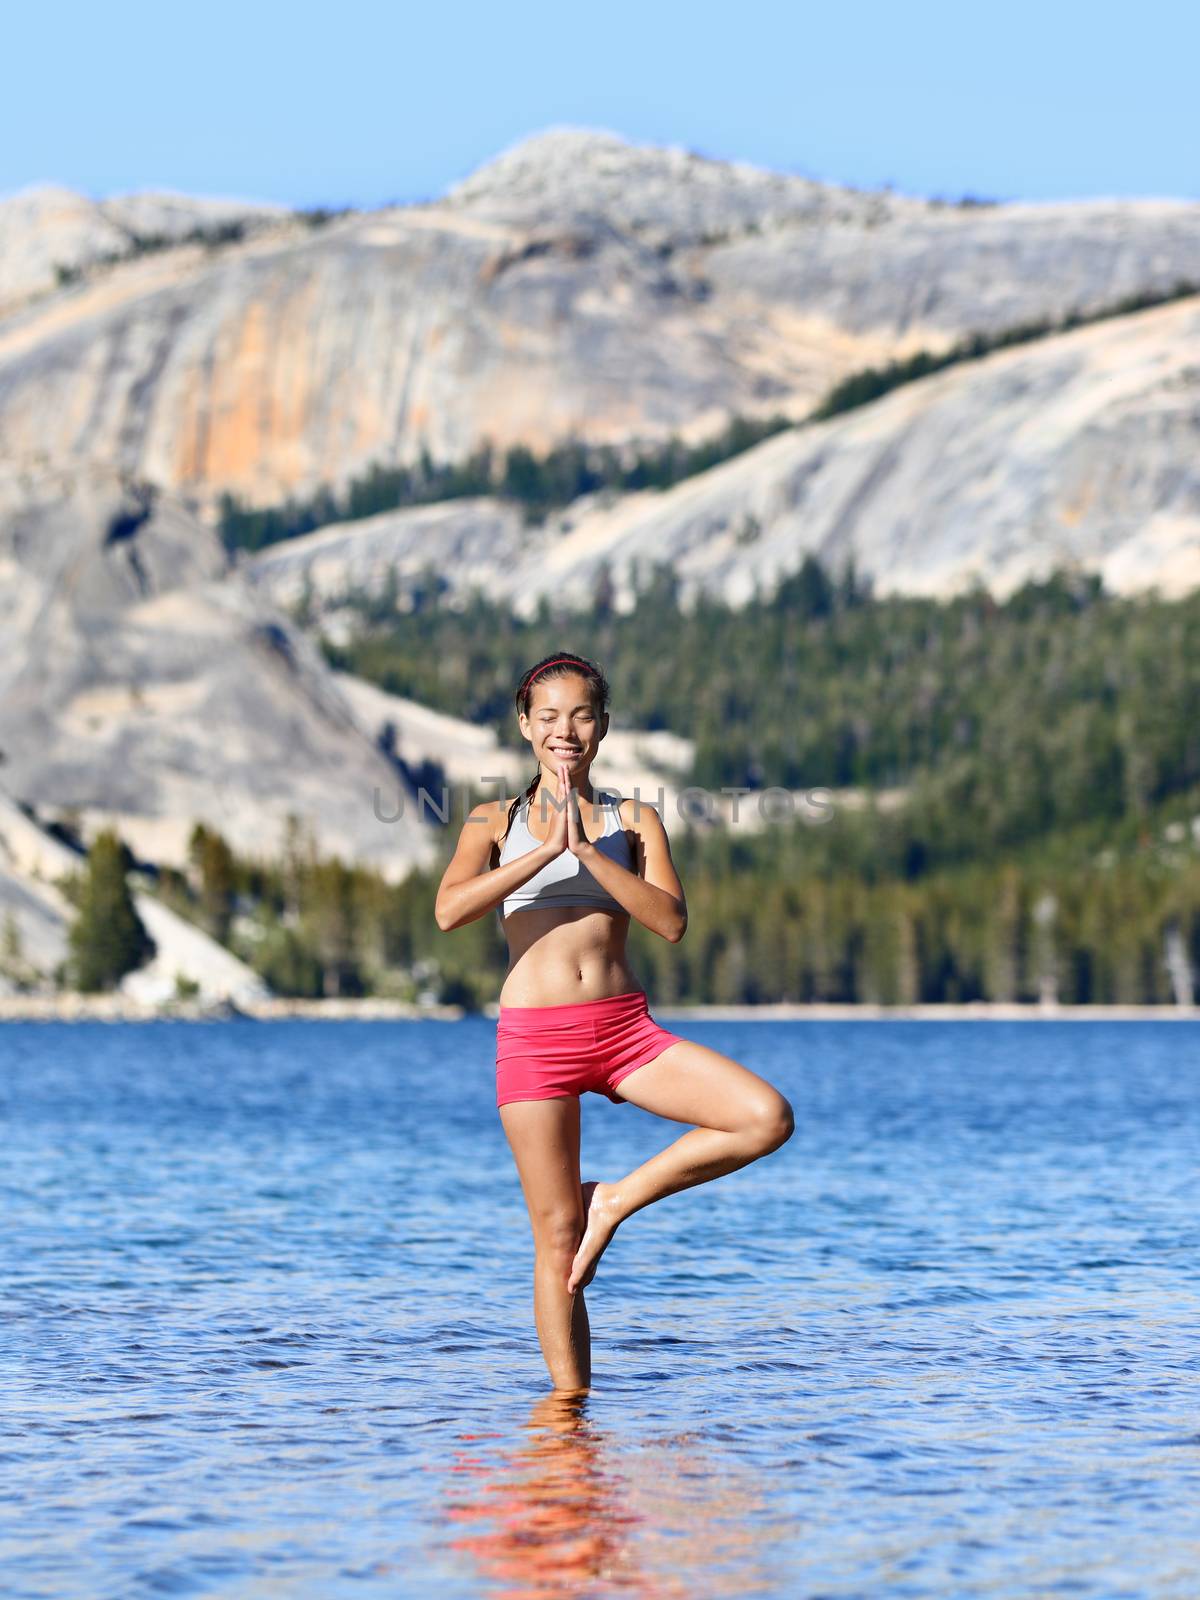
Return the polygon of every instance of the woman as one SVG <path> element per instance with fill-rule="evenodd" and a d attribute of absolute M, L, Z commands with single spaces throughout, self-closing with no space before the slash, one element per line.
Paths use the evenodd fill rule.
<path fill-rule="evenodd" d="M 590 1385 L 590 1334 L 583 1292 L 616 1228 L 633 1213 L 665 1196 L 733 1171 L 781 1146 L 794 1130 L 791 1106 L 769 1083 L 717 1051 L 667 1032 L 651 1020 L 644 991 L 625 957 L 630 917 L 675 944 L 687 929 L 686 903 L 661 819 L 650 805 L 593 792 L 588 773 L 608 728 L 608 684 L 593 663 L 561 651 L 528 670 L 515 692 L 519 726 L 539 765 L 523 797 L 479 804 L 469 815 L 438 890 L 434 915 L 445 932 L 497 910 L 509 946 L 509 969 L 501 991 L 497 1039 L 497 1103 L 529 1211 L 535 1248 L 534 1321 L 555 1390 L 579 1392 Z M 693 1127 L 662 1152 L 617 1181 L 580 1183 L 580 1094 L 595 1091 Z"/>

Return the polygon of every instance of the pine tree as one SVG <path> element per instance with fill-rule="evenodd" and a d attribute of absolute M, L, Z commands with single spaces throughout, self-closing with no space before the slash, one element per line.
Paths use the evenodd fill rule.
<path fill-rule="evenodd" d="M 89 850 L 76 918 L 70 931 L 68 977 L 73 987 L 90 992 L 114 988 L 125 974 L 140 966 L 154 951 L 153 941 L 139 918 L 125 877 L 132 863 L 128 850 L 113 829 L 99 832 Z"/>
<path fill-rule="evenodd" d="M 192 832 L 189 847 L 189 858 L 200 880 L 201 912 L 205 926 L 212 936 L 227 945 L 236 901 L 236 867 L 232 851 L 221 835 L 197 823 Z"/>

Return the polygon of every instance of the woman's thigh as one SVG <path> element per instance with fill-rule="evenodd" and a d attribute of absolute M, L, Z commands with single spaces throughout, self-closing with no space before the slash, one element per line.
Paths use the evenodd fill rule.
<path fill-rule="evenodd" d="M 543 1236 L 583 1226 L 583 1208 L 580 1178 L 580 1103 L 577 1096 L 538 1100 L 509 1102 L 500 1108 L 500 1118 L 515 1160 L 535 1236 Z"/>
<path fill-rule="evenodd" d="M 613 1092 L 631 1103 L 667 1119 L 734 1133 L 752 1124 L 790 1116 L 791 1109 L 784 1097 L 768 1082 L 733 1059 L 697 1042 L 684 1040 L 670 1046 L 657 1057 L 620 1080 Z"/>

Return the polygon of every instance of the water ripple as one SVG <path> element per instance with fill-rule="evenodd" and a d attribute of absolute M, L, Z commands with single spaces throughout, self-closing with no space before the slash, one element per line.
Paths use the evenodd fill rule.
<path fill-rule="evenodd" d="M 1189 1024 L 690 1024 L 687 1031 L 779 1081 L 797 1108 L 797 1136 L 771 1160 L 641 1213 L 621 1230 L 590 1293 L 597 1384 L 585 1403 L 549 1398 L 530 1320 L 528 1224 L 492 1100 L 493 1023 L 457 1024 L 10 1025 L 0 1031 L 4 1199 L 0 1317 L 0 1562 L 6 1595 L 22 1596 L 539 1596 L 991 1597 L 1065 1595 L 1193 1600 L 1200 1525 L 1200 1441 L 1195 1412 L 1200 1225 L 1193 1197 L 1200 1144 L 1200 1030 Z M 676 1132 L 641 1112 L 586 1103 L 584 1168 L 599 1176 L 633 1165 Z"/>

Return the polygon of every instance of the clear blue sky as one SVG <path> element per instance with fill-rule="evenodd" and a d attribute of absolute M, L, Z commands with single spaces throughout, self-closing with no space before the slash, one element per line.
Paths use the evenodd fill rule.
<path fill-rule="evenodd" d="M 343 0 L 314 5 L 203 0 L 192 4 L 67 2 L 11 7 L 4 29 L 6 67 L 0 105 L 0 194 L 46 179 L 98 196 L 153 186 L 290 203 L 371 205 L 433 197 L 508 144 L 550 125 L 568 123 L 865 187 L 888 184 L 912 194 L 1033 199 L 1108 195 L 1200 196 L 1197 90 L 1200 5 L 1154 1 L 1124 6 L 1021 0 L 844 4 L 623 0 L 591 5 Z"/>

